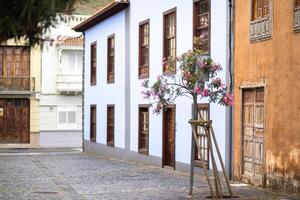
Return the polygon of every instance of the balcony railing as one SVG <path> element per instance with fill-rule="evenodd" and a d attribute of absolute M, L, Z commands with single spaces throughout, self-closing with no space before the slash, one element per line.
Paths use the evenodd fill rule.
<path fill-rule="evenodd" d="M 296 31 L 300 31 L 300 7 L 298 7 L 294 9 L 294 30 Z"/>
<path fill-rule="evenodd" d="M 82 92 L 82 75 L 80 74 L 57 74 L 56 87 L 58 93 L 65 94 L 79 93 Z"/>
<path fill-rule="evenodd" d="M 250 26 L 250 40 L 253 41 L 270 38 L 272 33 L 272 22 L 270 17 L 266 17 L 266 18 L 259 19 L 251 21 Z"/>
<path fill-rule="evenodd" d="M 14 77 L 0 76 L 0 91 L 18 92 L 35 91 L 35 79 L 32 77 Z"/>

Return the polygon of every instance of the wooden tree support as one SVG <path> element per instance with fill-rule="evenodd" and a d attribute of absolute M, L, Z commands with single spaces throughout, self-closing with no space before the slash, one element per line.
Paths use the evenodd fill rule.
<path fill-rule="evenodd" d="M 225 169 L 222 157 L 221 156 L 219 148 L 212 125 L 212 121 L 211 120 L 205 121 L 202 117 L 200 113 L 199 112 L 200 118 L 200 120 L 189 120 L 189 124 L 190 123 L 192 127 L 193 141 L 195 141 L 196 148 L 197 148 L 199 153 L 201 164 L 202 169 L 203 168 L 204 172 L 210 191 L 212 199 L 218 199 L 223 198 L 223 194 L 222 187 L 219 174 L 216 163 L 216 159 L 214 154 L 214 150 L 216 150 L 217 154 L 217 158 L 219 161 L 221 165 L 227 188 L 229 195 L 227 196 L 232 197 L 233 195 Z M 200 142 L 198 139 L 198 127 L 202 127 L 204 129 L 207 140 L 209 154 L 211 158 L 212 166 L 212 175 L 213 173 L 212 180 L 209 175 L 200 147 Z M 191 185 L 190 191 L 190 195 L 192 195 L 193 180 L 192 180 Z M 194 179 L 193 178 L 193 173 L 191 173 L 191 179 Z M 213 180 L 213 184 L 211 181 Z M 193 165 L 193 163 L 190 164 Z"/>

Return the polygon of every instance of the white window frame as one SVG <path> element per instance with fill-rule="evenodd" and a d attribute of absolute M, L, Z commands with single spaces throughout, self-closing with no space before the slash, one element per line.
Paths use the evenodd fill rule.
<path fill-rule="evenodd" d="M 77 129 L 77 106 L 58 106 L 57 109 L 57 128 L 63 130 Z M 58 114 L 61 112 L 66 112 L 66 122 L 62 123 L 59 120 L 60 115 Z M 75 121 L 74 123 L 70 123 L 68 122 L 69 118 L 69 112 L 75 112 Z"/>

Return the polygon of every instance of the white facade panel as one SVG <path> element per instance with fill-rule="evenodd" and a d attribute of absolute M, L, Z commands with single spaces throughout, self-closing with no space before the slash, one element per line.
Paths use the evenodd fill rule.
<path fill-rule="evenodd" d="M 64 46 L 60 45 L 63 39 L 81 36 L 71 28 L 83 20 L 88 16 L 72 16 L 64 15 L 64 21 L 59 21 L 56 27 L 51 28 L 43 37 L 47 39 L 43 43 L 41 62 L 41 80 L 40 109 L 40 147 L 76 147 L 81 146 L 81 139 L 79 142 L 78 138 L 82 138 L 82 111 L 81 113 L 82 97 L 81 91 L 82 89 L 82 65 L 83 46 L 79 44 L 78 45 Z M 74 112 L 70 112 L 69 120 L 75 122 L 71 124 L 67 123 L 63 124 L 59 123 L 58 111 L 63 108 L 73 108 Z M 72 140 L 76 137 L 78 139 Z M 66 92 L 63 94 L 60 92 Z"/>
<path fill-rule="evenodd" d="M 150 45 L 149 78 L 150 82 L 154 82 L 157 76 L 162 74 L 163 44 L 163 13 L 176 7 L 176 18 L 177 22 L 176 41 L 176 54 L 180 55 L 192 48 L 193 32 L 193 1 L 184 1 L 180 0 L 166 1 L 155 0 L 151 1 L 143 0 L 130 0 L 130 48 L 131 57 L 130 67 L 131 89 L 131 138 L 130 142 L 132 151 L 138 151 L 138 105 L 149 103 L 141 95 L 143 88 L 140 86 L 144 80 L 138 80 L 138 61 L 139 23 L 148 19 L 150 20 Z M 211 57 L 223 66 L 224 70 L 220 73 L 220 77 L 225 81 L 226 59 L 226 0 L 211 0 Z M 175 153 L 177 162 L 190 163 L 191 135 L 191 128 L 187 121 L 191 118 L 191 107 L 192 101 L 184 97 L 176 100 L 176 130 Z M 162 157 L 162 115 L 152 114 L 152 109 L 150 109 L 149 132 L 149 155 Z M 214 127 L 223 157 L 225 159 L 225 108 L 211 103 L 210 108 L 210 116 L 213 121 Z M 204 99 L 200 101 L 207 103 Z"/>
<path fill-rule="evenodd" d="M 149 19 L 150 28 L 149 71 L 149 77 L 150 83 L 155 81 L 158 75 L 162 75 L 163 45 L 163 13 L 176 7 L 176 54 L 180 55 L 193 47 L 193 1 L 181 0 L 172 0 L 168 1 L 154 0 L 131 0 L 129 6 L 126 11 L 122 11 L 89 29 L 85 33 L 85 70 L 84 121 L 85 125 L 84 130 L 84 140 L 90 140 L 90 105 L 97 105 L 97 137 L 96 139 L 98 143 L 106 144 L 106 120 L 107 104 L 115 104 L 115 146 L 125 148 L 125 123 L 130 123 L 130 151 L 138 152 L 138 116 L 140 104 L 149 104 L 148 100 L 144 99 L 141 93 L 144 89 L 141 85 L 145 79 L 139 79 L 138 75 L 139 59 L 139 23 Z M 226 0 L 211 0 L 211 57 L 223 66 L 223 70 L 220 74 L 221 79 L 225 81 L 227 53 L 226 48 L 227 43 L 226 38 L 227 13 Z M 190 164 L 191 138 L 191 128 L 188 121 L 191 117 L 192 100 L 183 97 L 176 100 L 176 123 L 175 146 L 175 158 L 176 162 Z M 152 108 L 149 109 L 149 155 L 162 158 L 162 129 L 162 115 L 152 114 Z M 214 128 L 223 158 L 225 158 L 225 108 L 215 104 L 210 104 L 210 117 L 213 121 Z M 107 37 L 115 33 L 115 82 L 112 84 L 107 84 Z M 97 82 L 96 86 L 90 86 L 90 54 L 91 44 L 96 41 L 97 43 Z M 125 90 L 130 92 L 130 120 L 125 119 L 126 95 Z M 129 78 L 125 76 L 125 68 L 130 68 L 130 73 Z M 125 57 L 125 51 L 129 48 L 129 56 Z M 198 103 L 209 103 L 204 98 Z M 126 88 L 129 79 L 130 90 Z M 129 61 L 129 66 L 124 65 Z M 129 33 L 129 37 L 124 36 Z"/>

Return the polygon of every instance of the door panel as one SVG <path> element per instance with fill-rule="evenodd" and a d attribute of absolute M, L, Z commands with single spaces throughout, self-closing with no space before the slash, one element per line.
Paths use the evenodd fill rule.
<path fill-rule="evenodd" d="M 200 150 L 199 152 L 196 146 L 195 147 L 195 164 L 200 167 L 202 166 L 201 164 L 200 153 L 201 153 L 203 159 L 207 169 L 209 168 L 209 158 L 208 143 L 204 128 L 199 126 L 198 125 L 197 132 L 198 137 L 198 141 L 200 144 Z M 209 104 L 205 103 L 201 103 L 203 104 L 198 104 L 197 109 L 197 118 L 199 119 L 201 118 L 205 120 L 209 120 L 210 118 L 209 108 Z"/>
<path fill-rule="evenodd" d="M 163 165 L 167 165 L 175 167 L 175 108 L 171 107 L 173 108 L 169 107 L 171 108 L 167 108 L 163 115 Z"/>
<path fill-rule="evenodd" d="M 258 88 L 256 89 L 251 89 L 243 90 L 243 141 L 243 145 L 242 143 L 243 151 L 242 176 L 244 181 L 251 183 L 255 185 L 263 185 L 263 177 L 264 145 L 264 88 Z"/>
<path fill-rule="evenodd" d="M 30 142 L 29 117 L 30 107 L 29 100 L 27 99 L 0 99 L 0 110 L 3 110 L 2 114 L 0 114 L 0 143 L 4 144 L 15 143 L 13 144 L 20 143 L 28 143 Z"/>

